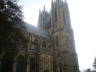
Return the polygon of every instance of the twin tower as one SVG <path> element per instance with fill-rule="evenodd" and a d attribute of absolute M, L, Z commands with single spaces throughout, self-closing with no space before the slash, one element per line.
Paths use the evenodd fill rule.
<path fill-rule="evenodd" d="M 50 39 L 52 40 L 54 53 L 53 55 L 54 59 L 53 68 L 54 66 L 53 71 L 56 72 L 79 72 L 79 69 L 77 56 L 75 48 L 74 39 L 74 35 L 73 31 L 71 27 L 70 16 L 69 12 L 68 3 L 66 1 L 60 0 L 54 0 L 56 1 L 52 1 L 51 7 L 51 11 L 49 14 L 46 10 L 45 12 L 45 8 L 42 12 L 39 12 L 39 16 L 38 27 L 42 29 L 44 31 L 48 32 L 49 34 Z"/>

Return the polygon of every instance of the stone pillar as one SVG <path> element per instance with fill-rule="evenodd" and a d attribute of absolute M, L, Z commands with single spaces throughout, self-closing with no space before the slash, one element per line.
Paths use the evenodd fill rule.
<path fill-rule="evenodd" d="M 16 61 L 14 61 L 13 64 L 13 72 L 16 72 Z"/>
<path fill-rule="evenodd" d="M 27 72 L 30 72 L 30 66 L 31 65 L 27 64 Z"/>
<path fill-rule="evenodd" d="M 27 72 L 30 72 L 30 61 L 28 57 L 27 64 Z"/>

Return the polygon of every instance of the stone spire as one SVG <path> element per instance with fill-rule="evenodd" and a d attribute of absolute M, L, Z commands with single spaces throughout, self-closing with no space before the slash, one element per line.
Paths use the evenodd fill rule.
<path fill-rule="evenodd" d="M 45 13 L 45 6 L 44 4 L 43 10 Z"/>
<path fill-rule="evenodd" d="M 67 3 L 67 0 L 65 0 L 65 3 Z"/>
<path fill-rule="evenodd" d="M 63 0 L 56 0 L 56 2 L 61 2 Z"/>
<path fill-rule="evenodd" d="M 52 0 L 51 3 L 51 7 L 53 8 L 54 1 Z"/>
<path fill-rule="evenodd" d="M 52 0 L 52 4 L 53 2 L 53 0 Z"/>

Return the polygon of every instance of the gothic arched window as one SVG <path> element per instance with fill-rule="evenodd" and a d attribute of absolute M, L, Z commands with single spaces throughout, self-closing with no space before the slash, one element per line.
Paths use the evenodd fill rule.
<path fill-rule="evenodd" d="M 55 22 L 57 22 L 57 9 L 55 9 Z"/>
<path fill-rule="evenodd" d="M 55 36 L 55 41 L 57 47 L 59 44 L 58 40 L 58 36 Z"/>
<path fill-rule="evenodd" d="M 21 54 L 17 59 L 16 70 L 16 72 L 24 72 L 24 58 Z"/>
<path fill-rule="evenodd" d="M 36 39 L 35 38 L 34 43 L 32 49 L 32 53 L 36 54 L 36 52 L 37 54 L 39 50 L 38 46 L 39 48 L 38 40 Z"/>
<path fill-rule="evenodd" d="M 46 48 L 46 41 L 43 41 L 42 43 L 42 47 L 45 48 Z"/>

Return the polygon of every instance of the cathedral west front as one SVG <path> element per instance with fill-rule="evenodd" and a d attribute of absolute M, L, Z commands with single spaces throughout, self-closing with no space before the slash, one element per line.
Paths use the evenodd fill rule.
<path fill-rule="evenodd" d="M 39 11 L 38 23 L 38 27 L 35 27 L 25 22 L 24 23 L 26 30 L 23 31 L 24 37 L 26 40 L 26 44 L 22 43 L 20 47 L 18 47 L 18 53 L 19 54 L 15 55 L 14 60 L 12 63 L 10 59 L 7 60 L 10 61 L 6 64 L 11 64 L 10 67 L 10 68 L 3 64 L 2 66 L 2 63 L 7 59 L 2 57 L 4 56 L 2 55 L 0 55 L 0 59 L 4 60 L 0 62 L 1 71 L 4 72 L 5 72 L 3 69 L 4 66 L 6 70 L 8 67 L 9 71 L 6 72 L 9 72 L 79 72 L 79 69 L 78 60 L 75 48 L 74 35 L 71 25 L 70 19 L 70 15 L 69 11 L 68 4 L 66 1 L 60 0 L 56 0 L 51 2 L 51 8 L 50 12 L 47 12 L 45 9 L 45 8 L 41 11 Z"/>

